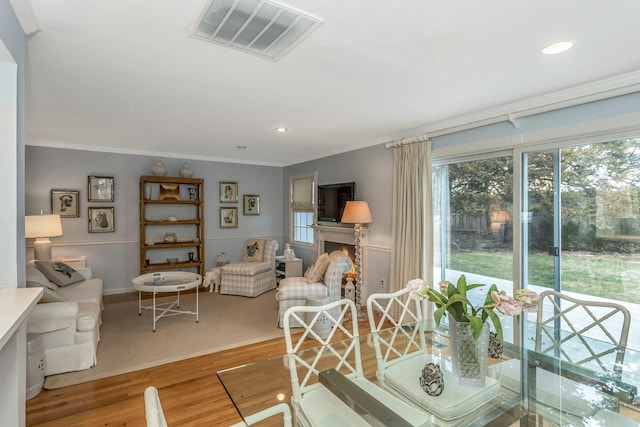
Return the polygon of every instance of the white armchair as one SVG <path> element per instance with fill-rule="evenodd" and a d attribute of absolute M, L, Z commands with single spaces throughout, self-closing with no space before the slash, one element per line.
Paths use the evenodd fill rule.
<path fill-rule="evenodd" d="M 27 322 L 27 332 L 40 334 L 45 350 L 45 375 L 49 375 L 91 368 L 97 363 L 97 348 L 100 338 L 103 286 L 102 279 L 92 278 L 91 268 L 75 268 L 84 275 L 85 280 L 61 288 L 49 281 L 33 264 L 28 264 L 26 269 L 27 287 L 42 287 L 44 291 L 43 297 L 33 310 Z"/>
<path fill-rule="evenodd" d="M 329 264 L 321 280 L 316 282 L 308 283 L 305 277 L 295 277 L 282 279 L 279 285 L 279 289 L 276 297 L 279 302 L 279 311 L 278 326 L 283 328 L 283 322 L 284 314 L 288 308 L 296 306 L 305 306 L 307 296 L 328 296 L 331 302 L 341 300 L 342 282 L 343 275 L 351 270 L 353 265 L 351 260 L 348 255 L 341 251 L 333 251 L 329 256 Z M 294 318 L 292 325 L 294 327 L 299 327 Z"/>

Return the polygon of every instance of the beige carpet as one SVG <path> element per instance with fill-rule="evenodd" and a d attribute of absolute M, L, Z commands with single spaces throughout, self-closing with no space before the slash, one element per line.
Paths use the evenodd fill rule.
<path fill-rule="evenodd" d="M 199 292 L 199 324 L 193 315 L 178 315 L 160 319 L 156 324 L 156 333 L 152 332 L 152 310 L 144 310 L 138 317 L 138 301 L 107 304 L 103 313 L 103 324 L 101 328 L 101 340 L 98 347 L 97 365 L 90 369 L 46 377 L 44 387 L 48 389 L 58 388 L 142 369 L 201 355 L 283 336 L 283 330 L 277 327 L 277 303 L 274 289 L 256 298 L 250 298 L 205 292 Z M 195 310 L 195 294 L 181 295 L 181 309 Z M 151 301 L 143 299 L 143 305 Z"/>

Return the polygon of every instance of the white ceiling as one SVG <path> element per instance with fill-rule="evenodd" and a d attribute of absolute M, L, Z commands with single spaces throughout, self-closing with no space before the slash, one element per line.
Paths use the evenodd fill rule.
<path fill-rule="evenodd" d="M 186 36 L 206 0 L 30 0 L 41 29 L 29 36 L 27 46 L 27 144 L 273 165 L 286 165 L 376 144 L 410 134 L 433 123 L 581 85 L 640 71 L 640 0 L 544 0 L 530 1 L 496 0 L 482 2 L 474 0 L 288 0 L 283 3 L 321 18 L 325 23 L 277 63 Z M 570 39 L 576 42 L 574 49 L 556 56 L 541 55 L 540 50 L 551 42 Z M 290 129 L 286 134 L 275 133 L 274 128 L 281 125 Z"/>

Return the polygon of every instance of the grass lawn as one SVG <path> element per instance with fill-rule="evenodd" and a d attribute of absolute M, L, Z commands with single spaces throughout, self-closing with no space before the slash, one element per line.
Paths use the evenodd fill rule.
<path fill-rule="evenodd" d="M 561 257 L 561 285 L 562 289 L 590 295 L 636 303 L 640 303 L 640 254 L 610 254 L 564 251 Z M 506 250 L 482 251 L 453 250 L 451 254 L 451 264 L 449 268 L 512 281 L 513 272 L 512 265 L 512 252 Z M 554 258 L 545 252 L 530 252 L 529 257 L 529 283 L 553 289 L 553 264 Z"/>

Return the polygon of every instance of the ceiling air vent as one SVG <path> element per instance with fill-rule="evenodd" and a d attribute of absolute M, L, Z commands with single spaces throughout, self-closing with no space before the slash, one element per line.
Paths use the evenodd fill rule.
<path fill-rule="evenodd" d="M 281 58 L 313 31 L 322 23 L 321 19 L 273 1 L 243 0 L 208 0 L 196 20 L 190 33 L 192 37 L 206 41 L 220 44 L 276 61 Z"/>

